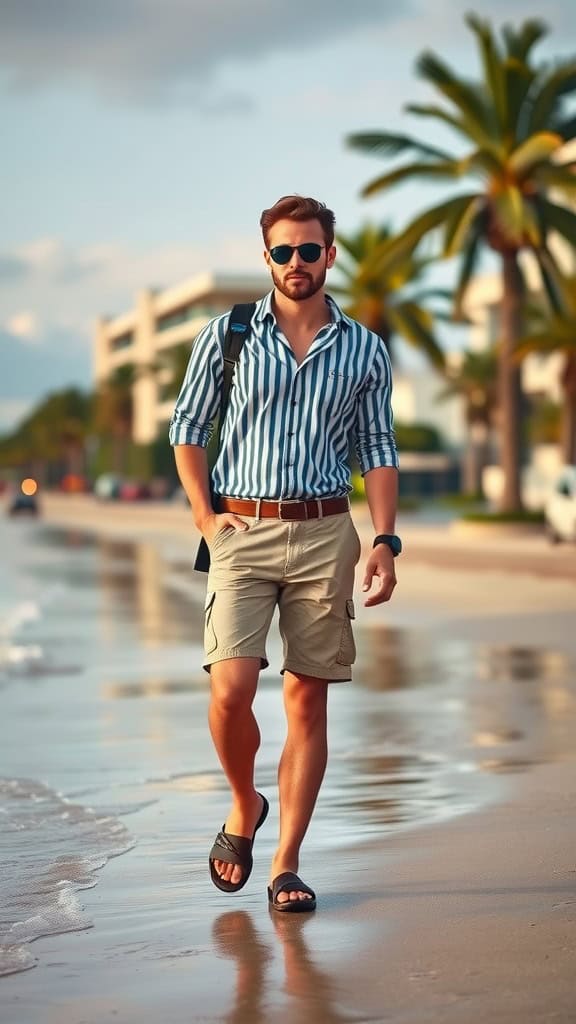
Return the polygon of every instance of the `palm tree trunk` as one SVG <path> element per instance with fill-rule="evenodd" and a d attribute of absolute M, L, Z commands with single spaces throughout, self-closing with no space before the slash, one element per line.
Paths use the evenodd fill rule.
<path fill-rule="evenodd" d="M 567 357 L 563 372 L 564 403 L 562 414 L 562 437 L 561 446 L 563 462 L 568 465 L 576 465 L 576 355 L 572 354 Z"/>
<path fill-rule="evenodd" d="M 482 491 L 482 474 L 484 469 L 489 463 L 489 427 L 485 424 L 477 421 L 470 423 L 463 467 L 463 493 L 467 495 L 480 495 Z"/>
<path fill-rule="evenodd" d="M 500 512 L 516 512 L 522 510 L 521 486 L 521 417 L 522 401 L 520 367 L 514 358 L 516 346 L 522 335 L 524 285 L 516 250 L 507 250 L 502 253 L 503 291 L 501 306 L 501 344 L 499 361 L 500 447 L 500 463 L 503 473 L 503 490 L 500 502 Z"/>

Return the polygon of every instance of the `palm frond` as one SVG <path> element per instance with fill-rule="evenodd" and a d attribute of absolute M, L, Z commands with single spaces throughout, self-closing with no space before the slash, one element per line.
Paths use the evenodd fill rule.
<path fill-rule="evenodd" d="M 532 133 L 546 130 L 551 122 L 554 114 L 557 109 L 560 98 L 576 89 L 576 62 L 572 60 L 557 67 L 551 72 L 544 72 L 537 81 L 532 99 L 532 108 L 528 124 L 528 130 Z"/>
<path fill-rule="evenodd" d="M 446 227 L 444 236 L 443 255 L 448 259 L 463 248 L 466 236 L 470 230 L 475 219 L 478 215 L 483 206 L 483 200 L 476 196 L 463 209 L 457 209 L 451 217 L 446 220 Z"/>
<path fill-rule="evenodd" d="M 496 116 L 500 133 L 505 133 L 509 125 L 508 96 L 503 68 L 502 58 L 500 53 L 489 22 L 481 20 L 477 15 L 471 13 L 466 16 L 466 22 L 471 29 L 476 34 L 482 59 L 485 79 Z"/>
<path fill-rule="evenodd" d="M 563 141 L 560 135 L 547 131 L 535 133 L 519 145 L 509 157 L 508 166 L 516 178 L 521 179 L 531 172 L 536 165 L 549 161 L 550 157 L 561 147 Z"/>
<path fill-rule="evenodd" d="M 390 319 L 396 331 L 401 334 L 403 338 L 425 353 L 434 366 L 443 372 L 445 365 L 445 356 L 433 332 L 433 322 L 431 314 L 413 302 L 407 301 L 395 305 L 390 311 Z"/>
<path fill-rule="evenodd" d="M 397 133 L 381 132 L 369 132 L 353 133 L 347 137 L 346 142 L 352 148 L 378 155 L 393 156 L 410 151 L 414 151 L 420 155 L 447 161 L 452 159 L 451 154 L 439 148 L 422 142 L 409 136 Z"/>
<path fill-rule="evenodd" d="M 574 329 L 576 334 L 576 278 L 564 276 L 553 254 L 545 245 L 535 253 L 549 309 L 553 315 L 562 316 L 570 316 L 574 324 Z M 541 305 L 541 313 L 545 316 L 545 310 Z"/>
<path fill-rule="evenodd" d="M 478 88 L 458 78 L 444 62 L 431 52 L 426 51 L 418 59 L 416 67 L 418 74 L 432 84 L 462 112 L 466 121 L 470 121 L 477 129 L 490 132 L 497 133 L 497 126 L 495 122 L 494 111 L 486 101 Z"/>
<path fill-rule="evenodd" d="M 506 156 L 502 151 L 501 155 L 496 155 L 493 150 L 486 148 L 478 148 L 461 161 L 464 173 L 475 172 L 480 173 L 483 177 L 494 178 L 498 178 L 502 176 L 506 163 Z"/>
<path fill-rule="evenodd" d="M 576 246 L 576 214 L 564 207 L 558 206 L 542 196 L 539 196 L 534 199 L 538 210 L 548 228 L 555 231 L 568 241 L 570 245 Z"/>
<path fill-rule="evenodd" d="M 397 237 L 394 244 L 401 250 L 413 251 L 425 236 L 442 225 L 460 212 L 467 208 L 471 201 L 477 198 L 477 193 L 461 195 L 448 200 L 426 211 L 415 218 Z"/>
<path fill-rule="evenodd" d="M 507 92 L 509 113 L 508 122 L 508 132 L 511 143 L 520 143 L 529 137 L 528 124 L 530 111 L 529 94 L 537 75 L 537 71 L 517 57 L 509 55 L 504 62 L 505 87 Z"/>
<path fill-rule="evenodd" d="M 527 19 L 518 30 L 508 24 L 504 26 L 502 32 L 508 55 L 522 62 L 526 62 L 531 50 L 539 40 L 549 33 L 549 29 L 546 23 L 537 19 Z"/>
<path fill-rule="evenodd" d="M 460 161 L 454 160 L 435 164 L 422 162 L 405 165 L 376 178 L 363 188 L 361 194 L 365 197 L 373 195 L 413 177 L 437 178 L 451 180 L 460 177 L 463 172 Z"/>
<path fill-rule="evenodd" d="M 444 122 L 468 140 L 472 139 L 478 146 L 491 153 L 497 158 L 499 153 L 498 141 L 477 124 L 449 112 L 440 106 L 435 105 L 407 104 L 404 109 L 409 113 L 424 117 L 435 118 Z"/>
<path fill-rule="evenodd" d="M 576 353 L 576 334 L 574 322 L 555 317 L 549 321 L 544 330 L 525 335 L 518 344 L 515 350 L 515 354 L 518 359 L 522 359 L 535 352 L 549 354 L 560 351 L 567 353 Z"/>
<path fill-rule="evenodd" d="M 547 188 L 553 189 L 570 198 L 576 194 L 576 173 L 566 167 L 549 163 L 533 169 L 533 174 L 534 180 Z"/>

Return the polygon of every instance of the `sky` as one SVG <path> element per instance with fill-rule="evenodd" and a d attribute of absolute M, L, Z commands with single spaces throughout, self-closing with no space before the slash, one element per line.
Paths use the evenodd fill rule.
<path fill-rule="evenodd" d="M 477 70 L 474 40 L 463 19 L 471 4 L 453 0 L 255 0 L 138 0 L 4 0 L 0 6 L 0 112 L 3 142 L 0 164 L 0 431 L 9 431 L 46 392 L 72 384 L 91 385 L 91 349 L 95 318 L 129 310 L 139 287 L 164 287 L 207 270 L 249 271 L 263 267 L 258 221 L 262 210 L 284 194 L 296 192 L 321 199 L 336 212 L 338 230 L 346 234 L 367 221 L 388 221 L 397 229 L 439 195 L 429 187 L 408 185 L 369 200 L 360 198 L 360 188 L 384 169 L 383 160 L 351 151 L 344 142 L 350 132 L 373 129 L 401 130 L 436 140 L 429 124 L 403 111 L 404 104 L 432 98 L 414 72 L 415 60 L 424 49 L 432 49 L 462 74 L 474 76 Z M 535 52 L 542 59 L 576 53 L 576 27 L 569 0 L 550 0 L 544 14 L 551 31 Z M 542 4 L 509 0 L 478 0 L 473 9 L 499 26 L 541 16 Z"/>

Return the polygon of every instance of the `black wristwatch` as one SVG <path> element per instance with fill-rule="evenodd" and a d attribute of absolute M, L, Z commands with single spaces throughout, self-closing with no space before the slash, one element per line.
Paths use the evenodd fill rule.
<path fill-rule="evenodd" d="M 396 535 L 386 535 L 385 534 L 376 536 L 373 543 L 373 548 L 380 544 L 386 544 L 391 550 L 394 557 L 400 554 L 402 550 L 402 543 L 400 538 Z"/>

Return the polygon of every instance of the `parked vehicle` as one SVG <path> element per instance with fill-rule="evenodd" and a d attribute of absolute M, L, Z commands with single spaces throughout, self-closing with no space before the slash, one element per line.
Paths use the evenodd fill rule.
<path fill-rule="evenodd" d="M 118 496 L 121 501 L 138 501 L 150 498 L 150 492 L 147 484 L 132 480 L 124 482 L 120 487 Z"/>
<path fill-rule="evenodd" d="M 118 498 L 123 481 L 119 476 L 111 473 L 107 473 L 99 476 L 94 483 L 94 495 L 101 500 L 113 500 Z"/>
<path fill-rule="evenodd" d="M 8 516 L 26 515 L 37 516 L 39 513 L 39 506 L 37 498 L 35 494 L 17 493 L 8 506 Z"/>
<path fill-rule="evenodd" d="M 545 515 L 548 535 L 551 542 L 569 541 L 576 542 L 576 466 L 564 466 L 545 504 Z"/>

